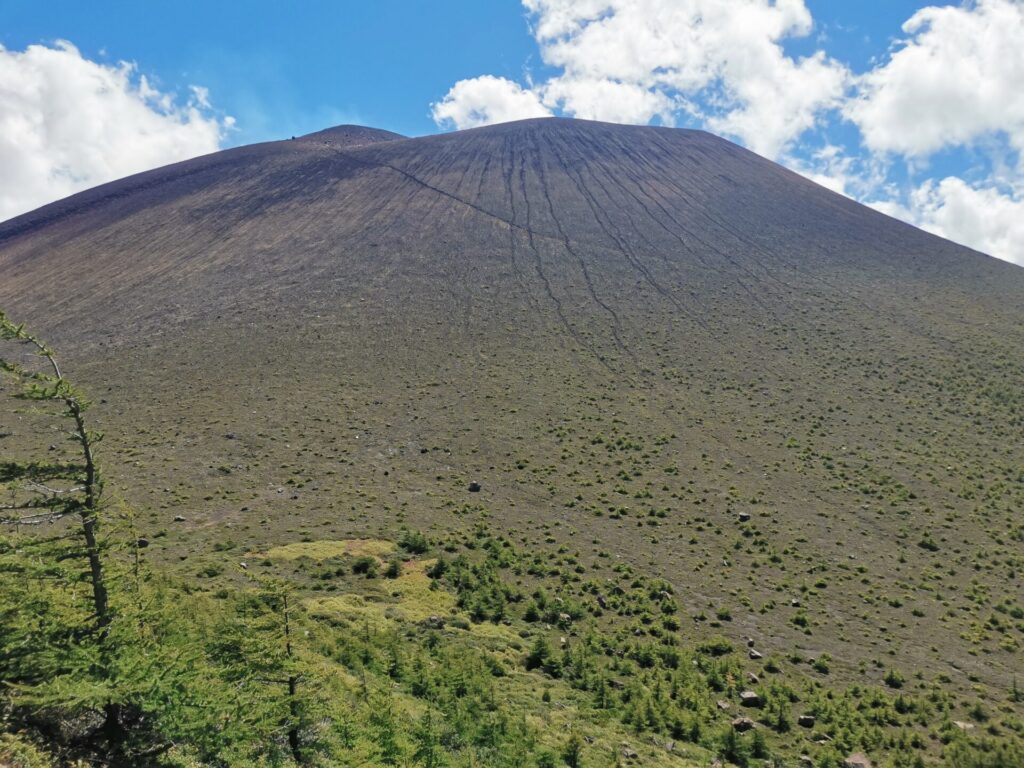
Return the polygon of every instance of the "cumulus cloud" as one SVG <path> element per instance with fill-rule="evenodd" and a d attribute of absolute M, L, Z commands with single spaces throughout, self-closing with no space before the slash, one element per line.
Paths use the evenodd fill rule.
<path fill-rule="evenodd" d="M 911 195 L 909 206 L 881 206 L 881 210 L 909 221 L 931 232 L 1005 260 L 1024 266 L 1024 197 L 989 186 L 971 186 L 958 177 L 948 177 L 938 181 L 930 180 L 915 189 Z"/>
<path fill-rule="evenodd" d="M 829 188 L 960 243 L 1019 264 L 1024 258 L 1024 71 L 1024 0 L 965 0 L 959 5 L 921 7 L 901 26 L 905 38 L 896 42 L 887 57 L 867 72 L 858 75 L 820 49 L 800 58 L 786 53 L 785 41 L 810 35 L 815 24 L 804 0 L 522 0 L 547 76 L 525 85 L 488 75 L 456 83 L 442 101 L 432 106 L 438 125 L 462 128 L 554 113 L 583 118 L 626 123 L 695 124 L 729 136 Z M 970 146 L 971 155 L 962 160 L 964 176 L 981 181 L 969 183 L 955 176 L 921 180 L 929 156 L 942 149 Z M 859 128 L 860 138 L 842 145 L 830 135 L 844 119 Z M 821 127 L 810 146 L 796 140 Z M 893 172 L 902 161 L 908 162 L 909 176 Z"/>
<path fill-rule="evenodd" d="M 975 178 L 988 177 L 974 184 L 956 176 L 921 181 L 898 193 L 868 198 L 871 206 L 934 233 L 1005 260 L 1024 265 L 1024 197 L 1020 175 L 1024 169 L 1024 63 L 1024 3 L 1019 0 L 980 0 L 957 6 L 925 7 L 913 14 L 901 28 L 909 37 L 899 42 L 887 60 L 857 79 L 855 94 L 844 107 L 843 114 L 859 127 L 865 149 L 874 156 L 907 158 L 918 169 L 927 157 L 944 149 L 970 147 L 974 148 L 964 170 Z"/>
<path fill-rule="evenodd" d="M 855 159 L 845 154 L 842 148 L 830 143 L 812 153 L 808 158 L 791 156 L 783 159 L 786 166 L 834 192 L 851 197 L 856 197 L 858 193 L 854 190 L 864 187 L 866 180 L 856 166 Z"/>
<path fill-rule="evenodd" d="M 781 45 L 785 38 L 810 34 L 814 23 L 802 0 L 524 0 L 544 63 L 556 71 L 550 78 L 525 88 L 504 79 L 487 76 L 459 82 L 433 110 L 438 124 L 460 127 L 503 121 L 555 110 L 567 115 L 616 122 L 674 124 L 678 112 L 693 114 L 714 130 L 737 137 L 754 150 L 775 157 L 804 131 L 812 127 L 821 113 L 839 105 L 849 77 L 847 69 L 820 51 L 799 59 L 788 56 Z"/>
<path fill-rule="evenodd" d="M 206 90 L 194 87 L 185 102 L 157 89 L 129 63 L 109 65 L 87 60 L 67 41 L 52 46 L 34 45 L 21 52 L 0 48 L 0 221 L 91 186 L 154 167 L 217 150 L 232 121 L 212 114 Z"/>
<path fill-rule="evenodd" d="M 584 78 L 576 79 L 556 78 L 543 86 L 540 90 L 546 103 L 557 107 L 562 111 L 577 118 L 622 123 L 647 123 L 657 117 L 663 125 L 673 125 L 675 121 L 673 113 L 679 106 L 667 94 L 635 84 L 608 79 Z"/>
<path fill-rule="evenodd" d="M 965 144 L 987 135 L 1004 134 L 1018 151 L 1024 150 L 1024 4 L 1018 0 L 981 0 L 961 6 L 926 7 L 913 14 L 902 28 L 910 37 L 894 52 L 886 63 L 859 77 L 858 95 L 845 106 L 844 114 L 858 126 L 869 149 L 913 156 L 927 155 L 945 147 Z"/>
<path fill-rule="evenodd" d="M 846 68 L 820 52 L 797 60 L 786 55 L 781 44 L 784 38 L 809 35 L 814 22 L 802 0 L 613 0 L 581 3 L 576 0 L 524 0 L 524 5 L 534 14 L 536 34 L 544 61 L 562 71 L 540 87 L 546 103 L 574 115 L 621 122 L 649 122 L 655 115 L 671 125 L 673 109 L 697 113 L 712 130 L 738 137 L 751 149 L 774 158 L 803 131 L 813 126 L 820 112 L 839 105 L 848 76 Z M 613 98 L 592 98 L 601 83 Z M 702 108 L 693 107 L 696 99 L 701 98 Z"/>
<path fill-rule="evenodd" d="M 433 119 L 440 125 L 460 129 L 471 128 L 489 124 L 551 115 L 535 93 L 508 79 L 487 75 L 458 81 L 441 101 L 432 105 Z"/>

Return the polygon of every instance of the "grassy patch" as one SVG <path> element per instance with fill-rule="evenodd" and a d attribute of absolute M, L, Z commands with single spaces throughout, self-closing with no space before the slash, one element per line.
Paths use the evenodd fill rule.
<path fill-rule="evenodd" d="M 377 539 L 349 539 L 303 542 L 296 542 L 272 548 L 265 553 L 268 558 L 282 560 L 293 560 L 304 558 L 321 561 L 336 557 L 347 556 L 356 557 L 369 556 L 382 559 L 396 551 L 396 546 L 393 542 Z"/>

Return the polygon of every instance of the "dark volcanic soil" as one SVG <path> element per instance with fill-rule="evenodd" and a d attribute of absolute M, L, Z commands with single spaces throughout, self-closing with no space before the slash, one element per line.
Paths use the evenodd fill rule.
<path fill-rule="evenodd" d="M 701 635 L 720 608 L 732 615 L 713 631 L 752 636 L 778 654 L 830 652 L 841 676 L 880 678 L 887 666 L 998 686 L 1020 669 L 1021 629 L 986 624 L 995 607 L 1022 603 L 1021 511 L 1024 507 L 1024 270 L 934 237 L 845 199 L 720 138 L 700 132 L 547 119 L 415 139 L 349 126 L 286 141 L 233 149 L 107 184 L 0 225 L 0 306 L 49 338 L 97 400 L 111 484 L 136 505 L 148 532 L 170 531 L 150 551 L 188 571 L 227 538 L 239 546 L 392 531 L 402 522 L 425 529 L 470 526 L 481 512 L 526 541 L 564 542 L 594 574 L 623 560 L 673 581 L 693 621 L 682 631 Z M 469 479 L 483 483 L 479 494 L 466 494 Z"/>

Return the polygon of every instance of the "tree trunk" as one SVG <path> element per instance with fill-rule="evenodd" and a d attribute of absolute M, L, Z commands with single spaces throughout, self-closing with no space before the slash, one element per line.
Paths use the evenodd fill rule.
<path fill-rule="evenodd" d="M 76 401 L 70 400 L 69 407 L 75 421 L 78 439 L 82 446 L 83 456 L 86 471 L 84 508 L 81 514 L 84 538 L 86 542 L 95 613 L 99 627 L 105 631 L 110 622 L 108 594 L 104 579 L 99 547 L 96 534 L 99 499 L 98 476 L 92 452 L 90 437 L 85 427 L 81 409 Z"/>
<path fill-rule="evenodd" d="M 288 736 L 289 745 L 293 758 L 296 762 L 301 764 L 303 760 L 301 749 L 298 724 L 299 720 L 299 712 L 298 703 L 296 698 L 297 688 L 297 678 L 294 676 L 288 676 L 289 707 L 291 720 Z"/>

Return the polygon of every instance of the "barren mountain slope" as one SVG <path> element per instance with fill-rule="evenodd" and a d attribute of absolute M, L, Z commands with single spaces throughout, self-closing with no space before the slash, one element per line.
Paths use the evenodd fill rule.
<path fill-rule="evenodd" d="M 471 527 L 481 513 L 528 544 L 565 544 L 592 576 L 625 562 L 673 582 L 687 617 L 682 633 L 748 635 L 779 656 L 832 654 L 836 677 L 878 681 L 889 667 L 998 691 L 1020 671 L 1021 622 L 1004 618 L 1020 610 L 1024 495 L 1024 270 L 939 239 L 845 199 L 724 140 L 701 132 L 547 119 L 414 139 L 347 127 L 293 140 L 233 149 L 105 185 L 0 225 L 0 305 L 52 341 L 97 400 L 109 475 L 136 506 L 154 540 L 153 555 L 190 572 L 224 556 L 213 545 L 243 552 L 293 540 L 393 533 L 402 523 L 427 530 Z"/>

